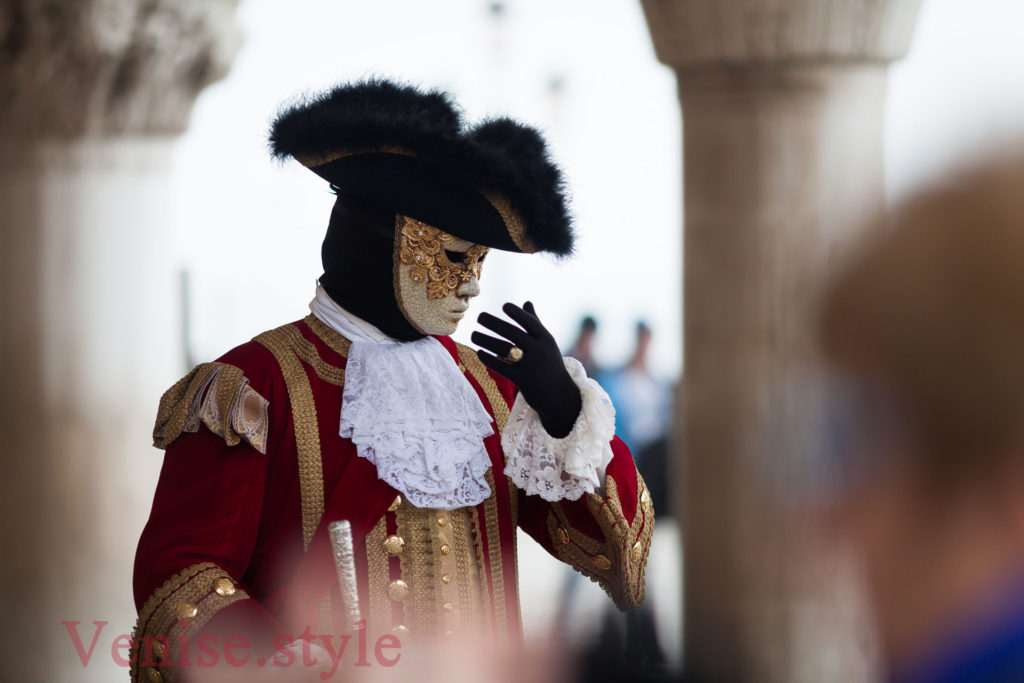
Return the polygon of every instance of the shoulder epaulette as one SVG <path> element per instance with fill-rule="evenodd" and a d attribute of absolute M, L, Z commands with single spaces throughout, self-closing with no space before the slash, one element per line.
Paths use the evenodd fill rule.
<path fill-rule="evenodd" d="M 161 399 L 153 434 L 154 445 L 164 450 L 184 432 L 197 432 L 201 423 L 232 447 L 244 440 L 261 453 L 266 453 L 269 402 L 253 389 L 240 368 L 222 362 L 210 362 L 199 365 L 164 393 Z"/>

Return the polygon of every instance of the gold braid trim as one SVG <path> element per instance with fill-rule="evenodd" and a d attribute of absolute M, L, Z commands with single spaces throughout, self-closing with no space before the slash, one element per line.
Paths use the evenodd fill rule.
<path fill-rule="evenodd" d="M 474 604 L 481 602 L 479 589 L 482 582 L 482 575 L 472 576 L 473 564 L 475 560 L 469 546 L 471 537 L 470 509 L 466 508 L 450 511 L 448 518 L 451 526 L 454 545 L 460 624 L 468 634 L 472 628 L 478 628 L 480 623 L 478 610 L 474 610 Z M 474 600 L 474 588 L 478 599 Z"/>
<path fill-rule="evenodd" d="M 496 632 L 499 638 L 508 638 L 507 604 L 504 587 L 504 565 L 502 556 L 500 540 L 496 490 L 496 485 L 492 468 L 486 472 L 486 479 L 492 491 L 492 495 L 483 502 L 484 508 L 490 566 L 490 571 L 494 596 L 494 617 L 496 625 Z"/>
<path fill-rule="evenodd" d="M 197 432 L 201 423 L 224 440 L 228 446 L 238 445 L 243 439 L 261 453 L 266 453 L 269 422 L 268 416 L 269 402 L 253 389 L 239 367 L 218 362 L 200 364 L 163 394 L 153 432 L 154 445 L 164 450 L 184 432 Z"/>
<path fill-rule="evenodd" d="M 337 150 L 320 154 L 298 155 L 293 157 L 307 168 L 312 168 L 346 157 L 364 154 L 393 154 L 407 156 L 416 156 L 414 151 L 395 145 L 384 145 L 376 148 L 363 147 Z"/>
<path fill-rule="evenodd" d="M 440 554 L 440 544 L 431 533 L 431 522 L 434 517 L 434 511 L 413 506 L 403 499 L 403 503 L 396 511 L 396 534 L 405 540 L 404 550 L 399 557 L 402 580 L 409 585 L 409 595 L 403 602 L 406 625 L 416 637 L 438 633 L 442 615 L 438 597 L 433 589 L 434 583 L 435 553 Z"/>
<path fill-rule="evenodd" d="M 365 542 L 368 576 L 368 590 L 370 611 L 368 628 L 370 634 L 382 634 L 390 631 L 393 626 L 391 605 L 388 593 L 388 586 L 390 582 L 389 561 L 384 546 L 387 536 L 386 517 L 382 516 L 372 530 L 367 534 Z"/>
<path fill-rule="evenodd" d="M 486 594 L 487 588 L 487 570 L 483 546 L 483 534 L 481 530 L 481 521 L 478 507 L 473 507 L 471 512 L 473 536 L 478 569 L 482 588 L 484 593 L 482 602 L 484 623 L 488 625 L 491 621 L 492 610 L 490 597 Z"/>
<path fill-rule="evenodd" d="M 274 356 L 282 371 L 288 392 L 294 427 L 297 448 L 304 549 L 308 549 L 310 542 L 324 512 L 324 486 L 317 413 L 308 376 L 294 348 L 295 335 L 300 334 L 294 326 L 290 324 L 261 334 L 253 339 L 268 349 Z"/>
<path fill-rule="evenodd" d="M 526 227 L 518 213 L 512 207 L 508 197 L 487 191 L 484 196 L 500 215 L 513 242 L 524 253 L 534 253 L 539 250 L 528 237 Z"/>
<path fill-rule="evenodd" d="M 340 387 L 344 387 L 345 373 L 344 369 L 329 364 L 320 356 L 313 343 L 306 339 L 296 327 L 290 325 L 280 331 L 290 345 L 293 352 L 305 363 L 311 367 L 320 379 L 330 384 Z"/>
<path fill-rule="evenodd" d="M 333 350 L 343 357 L 347 357 L 352 342 L 311 314 L 303 320 L 319 338 Z"/>
<path fill-rule="evenodd" d="M 495 381 L 472 348 L 461 344 L 457 344 L 459 359 L 464 367 L 473 377 L 482 388 L 493 413 L 499 436 L 502 434 L 509 418 L 510 410 Z"/>
<path fill-rule="evenodd" d="M 212 563 L 202 563 L 188 567 L 166 581 L 144 604 L 132 635 L 130 654 L 130 675 L 132 683 L 160 679 L 149 670 L 159 673 L 167 683 L 173 683 L 179 669 L 195 662 L 189 658 L 181 662 L 181 645 L 202 629 L 217 612 L 231 604 L 251 597 L 223 569 Z"/>
<path fill-rule="evenodd" d="M 494 596 L 494 617 L 499 637 L 505 638 L 509 637 L 507 614 L 509 606 L 505 597 L 502 554 L 500 541 L 495 479 L 492 468 L 485 476 L 493 494 L 484 502 L 484 522 L 487 533 L 491 580 Z M 482 388 L 490 406 L 500 436 L 508 421 L 510 410 L 496 383 L 471 347 L 457 344 L 460 361 Z M 474 528 L 482 578 L 485 571 L 482 552 L 482 541 L 479 531 L 480 521 L 474 509 Z M 517 516 L 518 490 L 506 477 L 506 482 L 509 487 L 511 513 L 514 525 Z M 514 607 L 519 612 L 518 596 L 519 589 L 517 580 L 516 587 L 517 603 Z M 517 557 L 513 557 L 513 562 L 517 561 Z"/>
<path fill-rule="evenodd" d="M 573 528 L 560 503 L 552 504 L 547 522 L 548 530 L 555 551 L 562 560 L 601 586 L 622 612 L 641 605 L 645 599 L 645 571 L 654 525 L 654 511 L 649 492 L 641 476 L 637 472 L 638 488 L 638 501 L 636 513 L 631 526 L 625 519 L 615 481 L 610 477 L 606 477 L 606 494 L 604 498 L 594 494 L 585 494 L 587 507 L 600 526 L 605 538 L 600 542 Z"/>

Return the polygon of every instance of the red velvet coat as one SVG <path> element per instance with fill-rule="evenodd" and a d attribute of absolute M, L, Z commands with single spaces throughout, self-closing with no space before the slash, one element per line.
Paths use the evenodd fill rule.
<path fill-rule="evenodd" d="M 194 370 L 164 395 L 155 433 L 156 446 L 167 448 L 151 514 L 140 540 L 135 563 L 134 588 L 139 617 L 133 679 L 147 680 L 148 667 L 170 679 L 178 671 L 170 665 L 183 660 L 182 643 L 189 642 L 184 658 L 200 656 L 200 641 L 220 648 L 230 636 L 243 635 L 254 652 L 269 652 L 298 636 L 307 626 L 329 628 L 341 604 L 326 528 L 328 522 L 345 518 L 353 524 L 360 602 L 366 612 L 372 591 L 373 558 L 368 558 L 366 539 L 375 527 L 392 529 L 397 491 L 377 477 L 375 466 L 357 455 L 353 442 L 338 435 L 348 341 L 311 316 L 271 331 Z M 614 438 L 604 497 L 594 495 L 553 504 L 518 491 L 505 476 L 500 434 L 517 391 L 509 381 L 483 367 L 471 350 L 443 337 L 439 338 L 495 420 L 493 435 L 484 441 L 492 462 L 492 497 L 471 511 L 480 571 L 490 604 L 486 606 L 490 629 L 499 637 L 521 638 L 516 559 L 516 526 L 521 527 L 553 555 L 600 583 L 623 610 L 639 604 L 644 598 L 643 573 L 653 525 L 651 500 L 624 443 Z"/>

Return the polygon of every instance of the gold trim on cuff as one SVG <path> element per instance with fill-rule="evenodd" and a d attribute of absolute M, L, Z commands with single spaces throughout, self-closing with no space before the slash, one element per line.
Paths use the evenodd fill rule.
<path fill-rule="evenodd" d="M 130 676 L 133 683 L 140 681 L 143 670 L 155 670 L 166 683 L 174 682 L 182 644 L 203 628 L 216 613 L 227 606 L 250 597 L 223 569 L 213 563 L 201 563 L 188 567 L 167 580 L 147 601 L 139 612 L 139 617 L 132 635 Z M 231 581 L 231 590 L 227 590 L 226 581 Z"/>
<path fill-rule="evenodd" d="M 606 477 L 606 494 L 604 498 L 594 494 L 586 494 L 586 505 L 605 535 L 601 542 L 575 529 L 570 523 L 561 504 L 552 504 L 547 523 L 551 544 L 559 558 L 601 586 L 620 610 L 624 611 L 641 605 L 645 599 L 645 569 L 654 527 L 654 512 L 649 492 L 642 478 L 637 472 L 638 492 L 637 508 L 632 524 L 628 523 L 623 513 L 616 483 L 611 477 Z"/>

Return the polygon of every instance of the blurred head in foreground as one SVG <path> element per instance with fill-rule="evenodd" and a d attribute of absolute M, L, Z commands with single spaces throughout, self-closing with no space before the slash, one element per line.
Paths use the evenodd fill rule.
<path fill-rule="evenodd" d="M 1024 157 L 983 166 L 923 193 L 901 207 L 839 273 L 823 296 L 819 332 L 825 355 L 845 395 L 845 432 L 854 435 L 858 477 L 838 507 L 839 528 L 862 557 L 885 657 L 895 678 L 902 680 L 1005 680 L 1024 680 Z"/>

